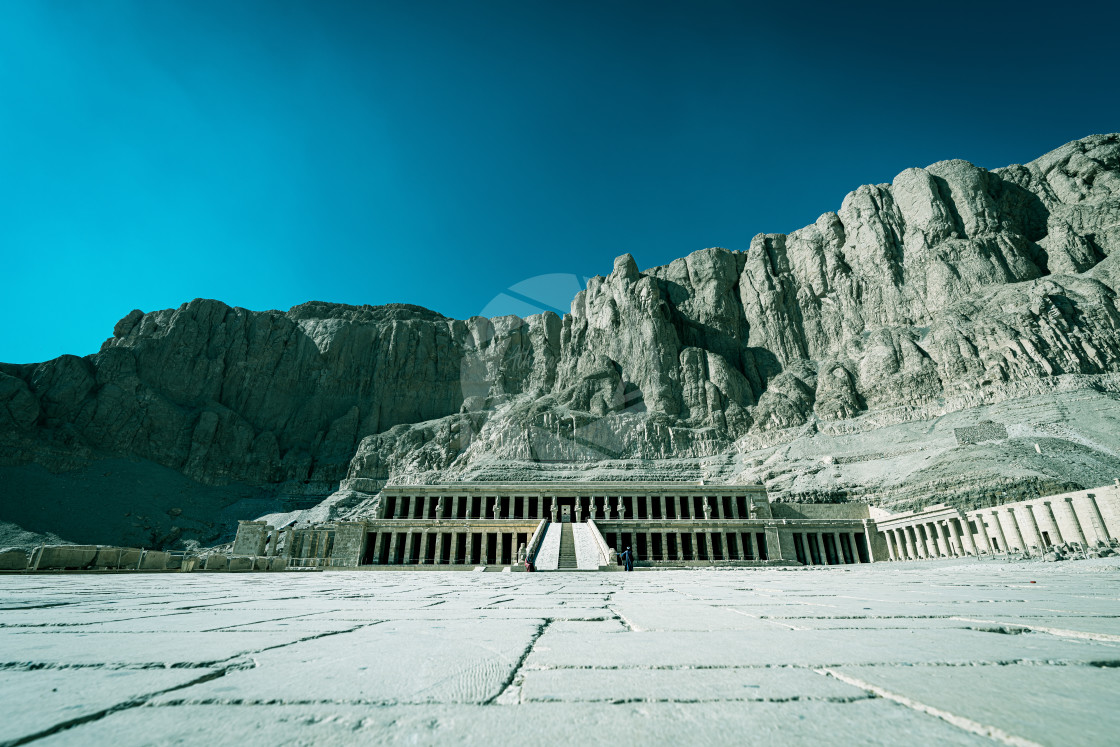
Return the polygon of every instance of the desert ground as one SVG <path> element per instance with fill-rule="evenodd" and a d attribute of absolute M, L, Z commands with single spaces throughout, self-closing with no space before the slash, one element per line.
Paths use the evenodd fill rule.
<path fill-rule="evenodd" d="M 1120 561 L 1114 558 L 1071 562 L 931 561 L 806 569 L 718 569 L 621 573 L 321 572 L 269 574 L 45 574 L 0 576 L 0 744 L 172 744 L 579 743 L 800 744 L 1116 744 L 1120 730 Z"/>

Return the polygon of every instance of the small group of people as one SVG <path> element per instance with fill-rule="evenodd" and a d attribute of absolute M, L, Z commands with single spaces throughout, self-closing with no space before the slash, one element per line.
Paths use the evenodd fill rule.
<path fill-rule="evenodd" d="M 632 571 L 634 563 L 634 556 L 629 545 L 620 556 L 623 563 L 624 569 L 626 571 Z"/>

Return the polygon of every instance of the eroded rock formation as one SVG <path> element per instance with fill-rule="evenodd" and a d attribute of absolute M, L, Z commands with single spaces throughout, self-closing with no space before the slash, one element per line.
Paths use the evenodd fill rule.
<path fill-rule="evenodd" d="M 173 310 L 128 314 L 96 355 L 0 369 L 0 463 L 8 470 L 43 468 L 56 475 L 84 470 L 104 459 L 140 460 L 207 486 L 251 486 L 262 500 L 303 497 L 307 504 L 331 494 L 339 511 L 373 494 L 382 481 L 637 474 L 724 480 L 763 480 L 776 493 L 790 498 L 931 501 L 959 495 L 980 496 L 994 480 L 1003 492 L 1067 489 L 1120 475 L 1120 438 L 1115 435 L 1120 347 L 1115 271 L 1120 243 L 1120 135 L 1100 135 L 1068 144 L 1028 164 L 989 171 L 958 160 L 902 172 L 892 183 L 860 187 L 812 225 L 790 234 L 759 234 L 744 253 L 709 248 L 643 273 L 629 254 L 617 258 L 609 275 L 592 278 L 564 314 L 454 320 L 415 306 L 358 307 L 312 302 L 283 312 L 254 312 L 200 299 Z M 946 429 L 994 415 L 1010 426 L 1008 438 L 974 445 L 946 441 Z"/>

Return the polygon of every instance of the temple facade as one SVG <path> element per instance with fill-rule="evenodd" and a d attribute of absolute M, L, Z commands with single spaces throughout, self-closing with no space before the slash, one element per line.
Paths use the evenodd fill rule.
<path fill-rule="evenodd" d="M 820 565 L 867 563 L 887 559 L 887 549 L 865 504 L 772 504 L 761 485 L 715 485 L 663 482 L 505 483 L 470 483 L 387 486 L 381 490 L 375 514 L 361 520 L 279 531 L 261 522 L 241 522 L 233 553 L 285 555 L 289 567 L 412 568 L 503 566 L 520 569 L 527 559 L 539 570 L 587 570 L 616 568 L 622 550 L 629 548 L 638 566 L 753 565 L 759 564 Z"/>
<path fill-rule="evenodd" d="M 915 512 L 891 513 L 863 503 L 772 503 L 761 485 L 712 485 L 673 482 L 483 483 L 384 486 L 373 514 L 361 520 L 279 530 L 260 522 L 240 522 L 232 556 L 282 556 L 288 568 L 434 569 L 500 567 L 521 570 L 527 560 L 539 570 L 616 570 L 621 552 L 629 547 L 637 567 L 792 565 L 838 565 L 965 556 L 1040 555 L 1059 547 L 1083 552 L 1120 545 L 1120 481 L 1111 486 L 966 511 L 939 504 Z"/>
<path fill-rule="evenodd" d="M 883 535 L 890 560 L 911 560 L 932 558 L 1020 553 L 1028 555 L 1043 554 L 1052 548 L 1062 546 L 1085 550 L 1102 547 L 1112 547 L 1120 541 L 1120 479 L 1114 485 L 965 511 L 938 504 L 916 512 L 892 514 L 872 509 L 872 514 L 879 514 L 875 525 Z"/>

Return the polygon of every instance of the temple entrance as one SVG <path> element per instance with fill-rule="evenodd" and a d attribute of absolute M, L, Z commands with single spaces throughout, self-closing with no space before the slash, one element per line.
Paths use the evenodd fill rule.
<path fill-rule="evenodd" d="M 565 504 L 561 506 L 560 519 L 562 523 L 570 523 L 572 520 L 572 509 L 570 505 Z"/>

